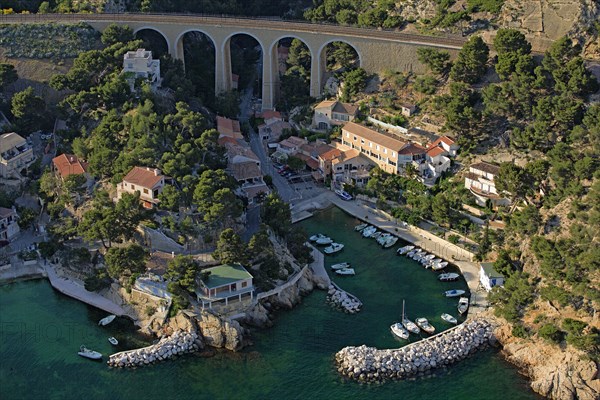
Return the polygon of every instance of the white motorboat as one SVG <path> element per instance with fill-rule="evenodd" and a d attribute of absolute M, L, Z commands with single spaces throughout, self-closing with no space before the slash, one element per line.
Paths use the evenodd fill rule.
<path fill-rule="evenodd" d="M 346 268 L 350 268 L 350 263 L 346 262 L 341 262 L 343 263 L 338 263 L 333 265 L 332 264 L 330 268 L 333 270 L 337 270 Z"/>
<path fill-rule="evenodd" d="M 341 251 L 344 247 L 344 245 L 339 243 L 335 243 L 335 242 L 323 250 L 325 254 L 332 254 Z"/>
<path fill-rule="evenodd" d="M 427 253 L 423 251 L 419 252 L 418 252 L 413 255 L 412 259 L 418 261 L 422 258 L 427 255 Z"/>
<path fill-rule="evenodd" d="M 458 304 L 458 310 L 461 315 L 465 313 L 468 309 L 469 305 L 469 299 L 465 297 L 460 297 Z"/>
<path fill-rule="evenodd" d="M 421 251 L 421 249 L 417 249 L 419 248 L 411 250 L 405 255 L 410 258 L 416 254 L 417 253 Z"/>
<path fill-rule="evenodd" d="M 444 269 L 448 264 L 448 262 L 444 261 L 445 262 L 437 263 L 433 264 L 431 268 L 435 271 Z"/>
<path fill-rule="evenodd" d="M 407 340 L 409 337 L 409 332 L 403 327 L 401 323 L 398 322 L 391 325 L 390 328 L 393 334 L 397 337 L 401 339 Z"/>
<path fill-rule="evenodd" d="M 374 232 L 371 236 L 370 234 L 370 238 L 374 238 L 375 239 L 379 238 L 382 234 L 382 232 L 378 231 Z"/>
<path fill-rule="evenodd" d="M 402 255 L 414 249 L 415 247 L 416 246 L 408 245 L 403 247 L 402 247 L 397 250 L 397 253 L 400 255 Z"/>
<path fill-rule="evenodd" d="M 435 258 L 435 256 L 434 254 L 430 254 L 425 256 L 420 260 L 421 264 L 425 264 L 429 262 L 430 261 Z"/>
<path fill-rule="evenodd" d="M 109 337 L 108 340 L 111 344 L 115 346 L 118 345 L 118 340 L 114 337 Z"/>
<path fill-rule="evenodd" d="M 377 231 L 377 228 L 373 226 L 368 226 L 370 227 L 365 228 L 362 232 L 363 237 L 367 238 L 369 237 Z"/>
<path fill-rule="evenodd" d="M 82 357 L 91 359 L 96 360 L 102 359 L 102 354 L 100 353 L 86 348 L 84 344 L 80 346 L 80 352 L 79 350 L 78 355 L 82 356 Z"/>
<path fill-rule="evenodd" d="M 383 233 L 376 240 L 378 244 L 383 245 L 392 235 L 389 233 Z"/>
<path fill-rule="evenodd" d="M 426 263 L 425 266 L 426 268 L 430 268 L 435 264 L 441 263 L 443 260 L 440 258 L 434 258 Z"/>
<path fill-rule="evenodd" d="M 415 322 L 418 327 L 424 331 L 429 334 L 433 334 L 435 331 L 435 329 L 429 322 L 426 318 L 421 317 L 416 319 Z"/>
<path fill-rule="evenodd" d="M 357 231 L 361 231 L 367 227 L 368 227 L 368 224 L 366 223 L 361 223 L 363 224 L 358 224 L 360 225 L 355 226 L 354 230 Z"/>
<path fill-rule="evenodd" d="M 99 325 L 104 326 L 105 326 L 111 323 L 116 317 L 115 315 L 110 315 L 106 317 L 101 319 L 99 322 Z"/>
<path fill-rule="evenodd" d="M 457 280 L 460 276 L 458 273 L 443 273 L 438 276 L 438 279 L 441 281 L 446 281 L 444 282 Z"/>
<path fill-rule="evenodd" d="M 420 333 L 420 329 L 419 328 L 415 323 L 410 320 L 406 318 L 405 317 L 402 321 L 402 325 L 410 332 L 415 334 L 419 334 Z"/>
<path fill-rule="evenodd" d="M 457 319 L 451 315 L 446 313 L 442 313 L 444 314 L 441 314 L 441 318 L 445 321 L 452 324 L 457 324 Z"/>
<path fill-rule="evenodd" d="M 346 276 L 351 276 L 355 275 L 355 270 L 352 268 L 342 268 L 344 269 L 339 269 L 335 270 L 335 273 L 339 275 Z"/>
<path fill-rule="evenodd" d="M 394 236 L 388 238 L 386 242 L 383 245 L 384 248 L 389 248 L 395 245 L 398 240 L 398 238 Z"/>
<path fill-rule="evenodd" d="M 327 236 L 320 233 L 317 233 L 317 234 L 310 236 L 309 240 L 315 242 L 320 239 L 325 238 L 327 238 Z"/>
<path fill-rule="evenodd" d="M 350 194 L 342 190 L 335 190 L 334 192 L 342 199 L 346 201 L 352 200 L 353 198 Z"/>
<path fill-rule="evenodd" d="M 461 290 L 453 289 L 454 290 L 449 290 L 444 292 L 444 295 L 447 297 L 457 297 L 463 295 L 465 292 L 465 290 Z"/>
<path fill-rule="evenodd" d="M 331 238 L 327 237 L 322 237 L 324 238 L 320 238 L 315 242 L 319 245 L 327 245 L 333 243 L 333 241 Z"/>

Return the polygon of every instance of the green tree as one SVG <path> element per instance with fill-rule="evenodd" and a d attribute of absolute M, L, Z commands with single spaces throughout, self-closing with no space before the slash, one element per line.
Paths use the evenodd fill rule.
<path fill-rule="evenodd" d="M 112 247 L 107 250 L 105 257 L 105 261 L 108 272 L 111 277 L 117 279 L 145 272 L 146 268 L 146 263 L 149 257 L 148 253 L 141 245 L 133 244 L 126 247 Z"/>
<path fill-rule="evenodd" d="M 344 85 L 342 98 L 348 101 L 353 97 L 364 90 L 366 86 L 367 82 L 368 76 L 366 72 L 363 68 L 357 68 L 347 72 L 343 76 L 343 81 Z"/>
<path fill-rule="evenodd" d="M 15 82 L 18 78 L 17 72 L 15 68 L 12 64 L 4 63 L 0 63 L 0 91 L 4 90 L 5 87 Z"/>
<path fill-rule="evenodd" d="M 32 86 L 26 89 L 17 93 L 12 97 L 11 104 L 11 111 L 16 120 L 18 126 L 21 131 L 32 132 L 39 129 L 45 125 L 46 121 L 46 105 L 42 98 L 34 94 Z"/>
<path fill-rule="evenodd" d="M 417 51 L 418 60 L 422 63 L 426 65 L 433 73 L 441 75 L 447 73 L 449 69 L 451 64 L 449 62 L 450 58 L 450 54 L 446 51 L 442 51 L 432 48 L 424 47 L 422 48 L 418 48 Z"/>
<path fill-rule="evenodd" d="M 499 173 L 494 181 L 498 190 L 504 192 L 509 193 L 515 197 L 523 196 L 527 188 L 527 183 L 525 180 L 525 175 L 523 169 L 511 162 L 506 162 L 501 164 Z"/>
<path fill-rule="evenodd" d="M 180 192 L 172 185 L 166 185 L 163 189 L 158 198 L 159 200 L 160 208 L 172 211 L 178 211 L 180 203 Z"/>
<path fill-rule="evenodd" d="M 498 61 L 495 67 L 497 73 L 502 79 L 506 79 L 514 72 L 518 70 L 530 73 L 533 69 L 529 66 L 523 68 L 523 62 L 533 66 L 533 60 L 530 55 L 531 50 L 531 46 L 522 33 L 513 29 L 500 29 L 497 34 L 494 40 L 494 46 L 498 54 Z"/>
<path fill-rule="evenodd" d="M 216 245 L 216 249 L 213 253 L 213 257 L 223 264 L 237 264 L 248 265 L 248 251 L 247 247 L 233 229 L 224 229 L 221 233 Z"/>
<path fill-rule="evenodd" d="M 267 225 L 278 235 L 284 237 L 287 235 L 291 227 L 291 212 L 288 204 L 281 199 L 278 194 L 273 192 L 266 196 L 261 209 L 261 220 Z"/>
<path fill-rule="evenodd" d="M 226 91 L 219 94 L 216 99 L 215 105 L 217 114 L 225 116 L 225 117 L 235 119 L 238 115 L 240 111 L 239 106 L 240 99 L 238 91 L 233 90 L 229 91 Z"/>
<path fill-rule="evenodd" d="M 46 14 L 51 12 L 52 10 L 48 1 L 45 1 L 41 2 L 38 8 L 38 14 Z"/>
<path fill-rule="evenodd" d="M 113 23 L 106 27 L 101 36 L 101 40 L 104 45 L 110 46 L 116 43 L 125 43 L 134 40 L 133 30 L 129 26 L 125 25 L 118 25 Z"/>
<path fill-rule="evenodd" d="M 166 274 L 164 274 L 164 278 L 174 284 L 177 287 L 173 290 L 179 294 L 178 287 L 190 293 L 194 293 L 196 286 L 196 279 L 201 269 L 199 263 L 190 256 L 177 255 L 172 259 L 168 261 Z M 170 286 L 169 291 L 172 291 Z"/>
<path fill-rule="evenodd" d="M 437 91 L 437 87 L 438 81 L 434 77 L 427 75 L 423 76 L 416 77 L 414 84 L 414 88 L 417 92 L 429 95 L 433 95 Z"/>
<path fill-rule="evenodd" d="M 482 78 L 485 73 L 489 54 L 489 49 L 488 47 L 479 36 L 472 36 L 460 51 L 456 60 L 453 65 L 449 76 L 454 80 L 471 84 L 478 82 Z"/>
<path fill-rule="evenodd" d="M 305 168 L 306 164 L 303 160 L 299 158 L 294 156 L 290 156 L 287 160 L 287 164 L 289 168 L 295 171 L 298 171 Z"/>

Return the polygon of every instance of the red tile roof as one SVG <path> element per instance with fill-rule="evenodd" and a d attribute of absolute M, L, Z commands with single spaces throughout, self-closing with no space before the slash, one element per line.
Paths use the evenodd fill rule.
<path fill-rule="evenodd" d="M 427 155 L 431 157 L 435 157 L 446 152 L 443 148 L 439 146 L 436 146 L 431 148 L 427 151 Z"/>
<path fill-rule="evenodd" d="M 131 183 L 144 188 L 153 189 L 160 181 L 163 177 L 160 170 L 154 168 L 144 167 L 133 167 L 133 169 L 123 178 L 123 182 Z"/>
<path fill-rule="evenodd" d="M 76 155 L 65 154 L 61 154 L 53 159 L 52 162 L 55 168 L 63 179 L 71 175 L 78 175 L 83 174 L 87 172 L 88 164 L 79 160 Z"/>
<path fill-rule="evenodd" d="M 347 122 L 342 129 L 342 134 L 346 131 L 364 139 L 380 145 L 394 151 L 398 152 L 408 144 L 405 141 L 383 134 L 361 125 L 351 122 Z"/>
<path fill-rule="evenodd" d="M 243 138 L 241 133 L 239 121 L 219 116 L 218 115 L 216 119 L 217 123 L 217 131 L 222 135 L 233 137 L 237 139 Z"/>
<path fill-rule="evenodd" d="M 406 155 L 409 154 L 421 154 L 426 153 L 426 149 L 424 147 L 414 143 L 410 143 L 397 152 L 400 154 Z"/>
<path fill-rule="evenodd" d="M 325 161 L 330 161 L 341 156 L 342 152 L 336 148 L 332 148 L 332 149 L 318 156 L 322 159 Z"/>
<path fill-rule="evenodd" d="M 447 136 L 442 136 L 435 140 L 429 147 L 439 146 L 438 145 L 443 142 L 449 146 L 450 146 L 455 143 L 455 141 Z"/>
<path fill-rule="evenodd" d="M 282 118 L 282 116 L 280 112 L 273 110 L 267 110 L 262 112 L 261 117 L 266 120 L 273 118 L 283 119 Z"/>

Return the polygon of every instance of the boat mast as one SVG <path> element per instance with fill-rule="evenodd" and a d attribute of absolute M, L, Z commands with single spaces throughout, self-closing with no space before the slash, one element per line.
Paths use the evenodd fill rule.
<path fill-rule="evenodd" d="M 402 316 L 402 323 L 404 323 L 405 315 L 404 313 L 405 309 L 405 300 L 403 300 Z"/>

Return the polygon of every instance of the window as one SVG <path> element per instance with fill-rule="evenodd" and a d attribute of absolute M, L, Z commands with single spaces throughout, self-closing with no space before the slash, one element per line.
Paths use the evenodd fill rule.
<path fill-rule="evenodd" d="M 132 183 L 131 185 L 131 188 L 134 189 L 135 189 L 135 187 Z"/>
<path fill-rule="evenodd" d="M 383 148 L 385 149 L 383 150 L 384 154 L 387 154 L 387 148 Z"/>
<path fill-rule="evenodd" d="M 353 140 L 356 141 L 357 139 L 357 137 L 355 136 L 353 136 Z"/>
<path fill-rule="evenodd" d="M 241 285 L 242 289 L 243 288 L 247 287 L 248 282 L 247 281 L 243 281 Z"/>
<path fill-rule="evenodd" d="M 365 140 L 363 139 L 361 139 L 361 144 L 365 144 Z"/>
<path fill-rule="evenodd" d="M 395 157 L 396 155 L 396 153 L 394 152 L 392 152 L 392 157 Z"/>
<path fill-rule="evenodd" d="M 395 166 L 396 166 L 396 163 L 390 160 L 388 160 L 388 164 Z"/>
<path fill-rule="evenodd" d="M 372 142 L 369 142 L 369 147 L 373 148 L 371 147 L 373 147 Z"/>
<path fill-rule="evenodd" d="M 380 150 L 380 146 L 378 145 L 376 145 L 376 150 L 379 151 Z"/>
<path fill-rule="evenodd" d="M 143 191 L 144 194 L 148 194 L 149 193 L 148 189 L 144 188 Z"/>
<path fill-rule="evenodd" d="M 346 132 L 346 137 L 349 138 L 350 137 L 349 132 Z"/>

